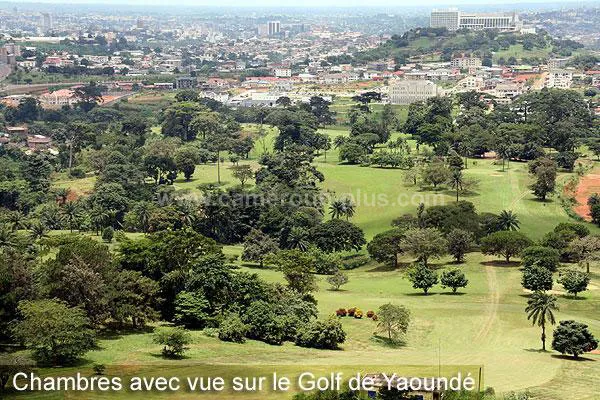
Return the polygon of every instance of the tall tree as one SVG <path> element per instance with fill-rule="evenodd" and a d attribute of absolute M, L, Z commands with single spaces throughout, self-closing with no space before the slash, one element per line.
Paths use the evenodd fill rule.
<path fill-rule="evenodd" d="M 528 304 L 525 310 L 527 313 L 528 320 L 531 320 L 533 325 L 537 325 L 541 327 L 542 331 L 541 339 L 542 343 L 542 350 L 546 352 L 546 335 L 545 331 L 547 322 L 554 326 L 555 320 L 554 311 L 558 311 L 557 298 L 553 295 L 548 294 L 544 292 L 535 292 L 528 301 Z"/>

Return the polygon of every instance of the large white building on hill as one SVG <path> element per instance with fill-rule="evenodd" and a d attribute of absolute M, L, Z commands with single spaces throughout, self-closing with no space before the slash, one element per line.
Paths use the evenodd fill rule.
<path fill-rule="evenodd" d="M 451 31 L 462 29 L 476 30 L 491 29 L 495 29 L 505 31 L 514 31 L 522 28 L 522 24 L 519 20 L 517 13 L 468 13 L 462 12 L 457 9 L 449 9 L 445 10 L 432 10 L 430 17 L 430 27 L 435 28 L 446 28 Z"/>
<path fill-rule="evenodd" d="M 436 84 L 427 80 L 400 80 L 390 84 L 389 92 L 390 102 L 393 104 L 405 105 L 420 101 L 423 101 L 438 95 L 438 88 Z"/>

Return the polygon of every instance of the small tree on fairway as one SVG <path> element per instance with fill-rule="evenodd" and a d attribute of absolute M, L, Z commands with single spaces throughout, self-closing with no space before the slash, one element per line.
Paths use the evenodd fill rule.
<path fill-rule="evenodd" d="M 533 265 L 523 269 L 522 284 L 524 288 L 535 292 L 538 291 L 542 291 L 551 290 L 553 286 L 553 279 L 552 272 L 543 267 L 537 265 Z"/>
<path fill-rule="evenodd" d="M 348 284 L 348 275 L 343 272 L 339 270 L 338 269 L 335 273 L 327 278 L 327 282 L 331 285 L 332 290 L 337 291 L 339 290 L 341 286 L 346 284 L 347 282 Z"/>
<path fill-rule="evenodd" d="M 552 346 L 553 349 L 558 351 L 563 354 L 572 354 L 576 359 L 581 354 L 595 350 L 598 346 L 598 341 L 588 329 L 588 325 L 571 320 L 567 320 L 565 321 L 560 321 L 559 325 L 554 331 Z"/>
<path fill-rule="evenodd" d="M 457 292 L 458 288 L 462 288 L 466 287 L 468 283 L 468 279 L 466 279 L 464 272 L 457 268 L 456 268 L 443 272 L 441 276 L 441 284 L 444 289 L 447 287 L 451 288 L 453 293 Z"/>
<path fill-rule="evenodd" d="M 232 170 L 232 176 L 240 181 L 242 188 L 244 187 L 246 182 L 254 177 L 254 172 L 250 165 L 236 165 L 229 168 Z"/>
<path fill-rule="evenodd" d="M 447 235 L 448 245 L 448 253 L 450 254 L 455 258 L 456 262 L 463 262 L 465 254 L 469 251 L 474 241 L 474 236 L 471 232 L 460 229 L 454 229 Z"/>
<path fill-rule="evenodd" d="M 93 347 L 95 340 L 94 330 L 89 329 L 90 322 L 83 311 L 78 308 L 69 308 L 65 303 L 55 300 L 40 300 L 36 301 L 24 301 L 19 303 L 18 309 L 21 319 L 12 326 L 13 337 L 33 350 L 33 358 L 44 364 L 55 364 L 72 363 Z"/>
<path fill-rule="evenodd" d="M 527 313 L 528 320 L 531 320 L 533 325 L 539 325 L 542 329 L 542 333 L 541 337 L 542 343 L 542 349 L 546 351 L 546 336 L 545 329 L 547 321 L 552 325 L 555 325 L 555 319 L 553 311 L 557 311 L 558 307 L 556 303 L 557 300 L 555 296 L 542 292 L 535 292 L 528 301 L 528 304 L 525 310 Z"/>
<path fill-rule="evenodd" d="M 377 327 L 379 332 L 384 332 L 387 336 L 389 340 L 396 340 L 403 335 L 407 333 L 410 321 L 410 311 L 405 307 L 391 304 L 390 302 L 379 307 L 377 314 L 378 318 L 378 322 Z"/>
<path fill-rule="evenodd" d="M 481 242 L 481 249 L 484 254 L 490 254 L 503 256 L 507 263 L 510 262 L 510 258 L 520 254 L 522 250 L 531 245 L 531 240 L 521 233 L 514 231 L 501 231 L 499 232 L 495 232 L 483 238 Z"/>
<path fill-rule="evenodd" d="M 434 228 L 424 228 L 422 229 L 411 229 L 407 231 L 404 238 L 401 243 L 401 247 L 414 256 L 427 267 L 429 258 L 439 258 L 447 253 L 448 243 L 441 233 L 441 232 Z"/>
<path fill-rule="evenodd" d="M 556 162 L 548 158 L 539 158 L 530 163 L 529 169 L 535 180 L 535 181 L 530 187 L 536 197 L 542 201 L 546 200 L 547 196 L 552 194 L 554 192 L 556 184 L 557 168 Z"/>
<path fill-rule="evenodd" d="M 558 281 L 568 293 L 574 295 L 576 298 L 579 293 L 587 290 L 587 287 L 590 281 L 590 275 L 584 272 L 575 270 L 568 270 L 561 273 Z"/>
<path fill-rule="evenodd" d="M 177 327 L 170 330 L 162 330 L 155 334 L 153 339 L 154 343 L 163 345 L 163 349 L 161 351 L 162 355 L 167 358 L 181 358 L 187 348 L 186 346 L 191 343 L 191 336 L 188 331 L 181 327 Z"/>
<path fill-rule="evenodd" d="M 438 277 L 436 273 L 427 267 L 423 262 L 412 267 L 407 273 L 407 277 L 412 284 L 413 289 L 422 289 L 425 295 L 427 295 L 429 290 L 438 283 Z"/>

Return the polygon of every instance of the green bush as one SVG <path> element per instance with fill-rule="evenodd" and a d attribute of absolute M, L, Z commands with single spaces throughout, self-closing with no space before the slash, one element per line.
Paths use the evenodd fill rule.
<path fill-rule="evenodd" d="M 218 335 L 219 339 L 223 341 L 238 343 L 245 343 L 245 336 L 248 331 L 248 327 L 242 322 L 240 318 L 237 314 L 231 313 L 223 320 L 219 328 Z"/>
<path fill-rule="evenodd" d="M 187 349 L 187 345 L 191 343 L 191 337 L 188 331 L 181 327 L 173 328 L 175 329 L 160 331 L 154 335 L 153 342 L 164 346 L 161 351 L 162 355 L 167 358 L 181 358 Z"/>
<path fill-rule="evenodd" d="M 333 350 L 338 349 L 340 344 L 344 342 L 346 338 L 346 334 L 343 329 L 340 321 L 336 318 L 333 317 L 323 321 L 316 320 L 307 324 L 302 328 L 300 330 L 296 338 L 296 345 L 303 347 L 322 349 L 329 349 Z"/>
<path fill-rule="evenodd" d="M 107 227 L 102 230 L 102 234 L 101 236 L 104 241 L 108 243 L 112 242 L 114 235 L 114 229 L 111 227 Z"/>

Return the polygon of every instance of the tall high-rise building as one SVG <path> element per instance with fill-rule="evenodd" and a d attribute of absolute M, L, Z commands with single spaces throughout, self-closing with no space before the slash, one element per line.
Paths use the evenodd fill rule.
<path fill-rule="evenodd" d="M 47 13 L 42 13 L 41 18 L 41 29 L 43 33 L 47 33 L 53 29 L 53 19 L 51 14 Z"/>
<path fill-rule="evenodd" d="M 281 26 L 280 21 L 269 21 L 268 24 L 268 32 L 269 36 L 275 36 L 280 34 L 280 32 Z"/>
<path fill-rule="evenodd" d="M 459 28 L 460 12 L 456 9 L 449 9 L 447 10 L 432 10 L 430 17 L 430 27 L 435 28 L 446 28 L 449 30 L 456 30 Z"/>

